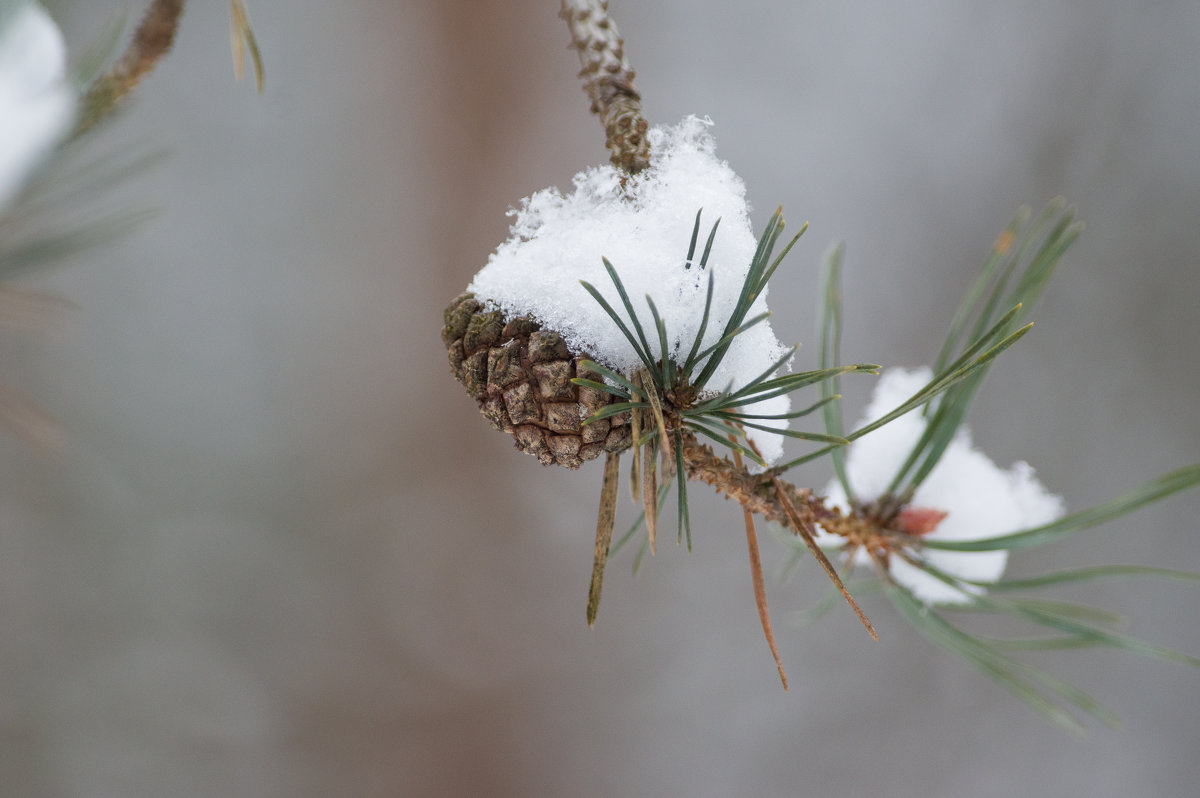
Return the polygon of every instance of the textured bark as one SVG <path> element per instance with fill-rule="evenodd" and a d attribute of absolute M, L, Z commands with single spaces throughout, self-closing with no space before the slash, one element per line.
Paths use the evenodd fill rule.
<path fill-rule="evenodd" d="M 823 499 L 813 495 L 810 489 L 798 488 L 781 479 L 770 470 L 758 475 L 749 474 L 740 464 L 716 457 L 710 448 L 700 444 L 692 435 L 684 435 L 684 460 L 689 478 L 705 482 L 741 504 L 746 514 L 748 525 L 751 512 L 780 523 L 801 538 L 871 636 L 878 641 L 878 635 L 862 609 L 848 592 L 830 561 L 814 541 L 814 527 L 819 521 L 830 533 L 841 534 L 846 522 L 856 523 L 855 518 L 845 519 L 836 508 L 826 508 Z M 765 593 L 760 611 L 763 617 L 763 625 L 774 655 L 774 646 L 768 621 L 765 617 Z M 752 565 L 756 555 L 755 546 L 751 549 Z M 780 672 L 786 690 L 786 681 L 781 668 Z M 752 534 L 748 526 L 748 537 Z"/>
<path fill-rule="evenodd" d="M 591 101 L 591 111 L 600 117 L 606 136 L 606 147 L 610 150 L 612 164 L 634 175 L 649 165 L 649 146 L 646 138 L 647 122 L 642 116 L 641 97 L 633 83 L 636 74 L 625 58 L 622 39 L 608 11 L 608 3 L 597 0 L 563 0 L 561 15 L 566 21 L 571 35 L 571 45 L 579 54 L 582 68 L 579 75 L 584 81 L 584 89 Z"/>
<path fill-rule="evenodd" d="M 684 462 L 688 478 L 708 484 L 727 497 L 735 500 L 747 510 L 771 521 L 790 527 L 787 511 L 778 494 L 775 483 L 785 489 L 799 517 L 804 523 L 813 524 L 836 516 L 838 511 L 826 509 L 823 500 L 806 488 L 798 488 L 782 480 L 775 480 L 771 471 L 753 475 L 728 460 L 716 456 L 710 447 L 698 442 L 694 436 L 685 434 L 683 438 Z"/>

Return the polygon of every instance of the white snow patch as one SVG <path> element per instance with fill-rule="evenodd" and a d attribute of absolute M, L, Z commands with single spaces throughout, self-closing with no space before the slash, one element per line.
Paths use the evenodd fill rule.
<path fill-rule="evenodd" d="M 1009 470 L 1001 469 L 973 445 L 968 428 L 962 427 L 914 496 L 910 506 L 946 511 L 948 515 L 926 539 L 968 540 L 992 537 L 1047 523 L 1060 518 L 1066 510 L 1062 498 L 1052 494 L 1036 479 L 1033 468 L 1024 462 L 1015 463 Z M 860 501 L 869 502 L 880 498 L 925 429 L 925 419 L 915 410 L 854 442 L 849 448 L 846 465 L 848 480 Z M 1008 551 L 956 552 L 925 549 L 920 555 L 932 566 L 957 578 L 988 582 L 999 580 L 1006 566 Z M 910 371 L 891 368 L 882 374 L 859 426 L 879 418 L 909 398 L 932 379 L 928 367 Z M 970 597 L 897 557 L 890 558 L 891 577 L 927 603 L 961 604 L 970 602 Z M 834 479 L 826 489 L 828 501 L 844 510 L 849 508 L 841 485 Z M 963 584 L 965 593 L 982 594 L 982 588 Z M 825 534 L 821 542 L 834 542 Z M 866 555 L 860 551 L 859 555 L 866 564 Z"/>
<path fill-rule="evenodd" d="M 60 31 L 39 3 L 19 2 L 0 10 L 0 210 L 22 189 L 31 172 L 62 139 L 73 120 L 75 107 L 75 92 L 65 79 L 66 50 Z"/>
<path fill-rule="evenodd" d="M 653 128 L 649 133 L 652 165 L 620 188 L 621 173 L 611 165 L 590 168 L 574 176 L 574 190 L 565 195 L 555 188 L 542 189 L 521 202 L 508 240 L 501 244 L 468 288 L 478 299 L 490 301 L 509 317 L 527 315 L 563 335 L 571 350 L 585 352 L 608 367 L 625 374 L 642 367 L 634 349 L 613 321 L 579 283 L 584 279 L 598 289 L 631 329 L 618 293 L 601 262 L 608 258 L 619 275 L 656 356 L 659 344 L 645 297 L 651 296 L 667 328 L 669 353 L 678 362 L 685 358 L 700 326 L 708 278 L 696 265 L 686 268 L 686 255 L 698 209 L 704 208 L 695 258 L 697 262 L 714 221 L 721 219 L 707 267 L 714 273 L 714 297 L 702 349 L 718 341 L 734 308 L 757 244 L 750 222 L 744 183 L 715 153 L 715 142 L 708 129 L 712 122 L 692 116 L 675 126 Z M 712 389 L 738 388 L 767 370 L 786 351 L 766 321 L 737 337 L 706 387 Z M 782 455 L 782 436 L 750 432 L 768 463 Z M 786 396 L 751 406 L 754 414 L 784 414 L 791 408 Z M 745 319 L 766 311 L 765 289 Z M 787 421 L 761 422 L 784 429 Z"/>

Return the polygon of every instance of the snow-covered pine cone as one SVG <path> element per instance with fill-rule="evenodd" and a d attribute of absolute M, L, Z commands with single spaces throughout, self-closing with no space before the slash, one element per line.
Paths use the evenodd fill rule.
<path fill-rule="evenodd" d="M 517 448 L 538 458 L 544 465 L 557 464 L 573 469 L 605 452 L 618 452 L 630 447 L 631 435 L 628 412 L 585 425 L 581 422 L 616 398 L 606 392 L 573 384 L 570 379 L 577 377 L 603 382 L 600 376 L 579 366 L 588 355 L 570 352 L 562 337 L 525 317 L 505 320 L 499 311 L 489 310 L 469 293 L 455 298 L 444 312 L 443 338 L 454 375 L 478 404 L 482 414 L 495 428 L 513 435 Z"/>

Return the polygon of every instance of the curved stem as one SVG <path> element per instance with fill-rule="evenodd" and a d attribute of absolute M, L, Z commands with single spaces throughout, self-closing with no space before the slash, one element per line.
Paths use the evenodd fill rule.
<path fill-rule="evenodd" d="M 811 530 L 815 524 L 837 515 L 826 508 L 823 500 L 808 489 L 798 488 L 779 478 L 770 470 L 756 476 L 723 458 L 717 457 L 709 447 L 699 443 L 693 435 L 684 435 L 683 449 L 688 478 L 712 485 L 717 491 L 738 502 L 746 512 L 758 514 L 791 529 L 802 538 L 871 636 L 878 641 L 878 635 L 861 609 L 849 594 L 828 559 L 814 541 Z"/>
<path fill-rule="evenodd" d="M 726 459 L 717 456 L 709 446 L 700 443 L 694 435 L 686 432 L 683 436 L 684 461 L 688 479 L 708 484 L 727 497 L 737 501 L 743 508 L 768 520 L 789 527 L 789 517 L 778 494 L 779 489 L 789 491 L 791 503 L 799 518 L 807 522 L 818 522 L 832 513 L 825 509 L 823 501 L 808 489 L 794 487 L 782 479 L 776 484 L 770 471 L 759 474 L 752 474 Z"/>
<path fill-rule="evenodd" d="M 623 42 L 603 0 L 562 0 L 561 16 L 566 20 L 571 36 L 571 46 L 578 51 L 582 68 L 579 74 L 584 81 L 584 88 L 591 101 L 591 111 L 599 116 L 604 127 L 612 164 L 634 175 L 649 165 L 649 146 L 646 136 L 647 124 L 642 115 L 641 98 L 633 83 L 635 73 L 624 56 Z"/>
<path fill-rule="evenodd" d="M 141 79 L 153 69 L 161 57 L 170 50 L 185 4 L 184 0 L 153 0 L 143 16 L 126 50 L 107 72 L 94 82 L 82 100 L 82 113 L 72 137 L 81 135 L 114 109 L 121 100 L 138 85 Z"/>

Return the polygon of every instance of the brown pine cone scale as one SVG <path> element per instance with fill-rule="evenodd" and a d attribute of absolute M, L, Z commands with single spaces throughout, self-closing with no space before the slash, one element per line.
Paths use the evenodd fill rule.
<path fill-rule="evenodd" d="M 605 452 L 621 452 L 632 442 L 628 412 L 585 425 L 583 421 L 617 398 L 606 392 L 573 384 L 570 379 L 577 377 L 603 382 L 601 376 L 580 366 L 587 354 L 572 354 L 561 336 L 524 317 L 506 320 L 499 311 L 490 311 L 469 293 L 457 297 L 445 311 L 442 335 L 455 378 L 464 386 L 491 425 L 513 436 L 517 448 L 538 458 L 544 465 L 557 464 L 573 469 Z"/>

